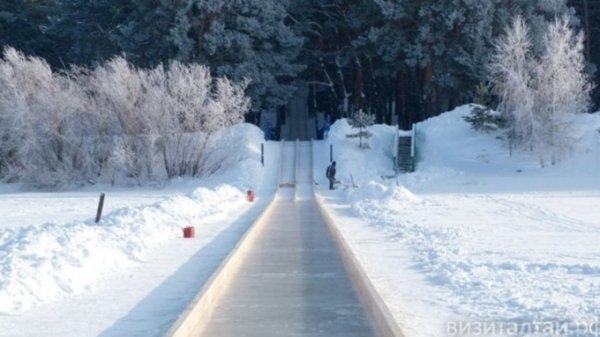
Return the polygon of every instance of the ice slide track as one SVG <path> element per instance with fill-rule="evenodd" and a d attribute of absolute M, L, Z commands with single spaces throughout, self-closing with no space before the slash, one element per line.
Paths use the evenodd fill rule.
<path fill-rule="evenodd" d="M 281 142 L 281 165 L 276 196 L 241 239 L 216 272 L 206 283 L 165 336 L 172 337 L 194 336 L 221 337 L 245 336 L 268 337 L 320 336 L 327 337 L 345 336 L 350 337 L 403 337 L 402 333 L 373 287 L 330 217 L 321 204 L 314 196 L 313 185 L 313 142 L 292 143 Z M 310 196 L 303 192 L 302 188 L 311 190 Z"/>

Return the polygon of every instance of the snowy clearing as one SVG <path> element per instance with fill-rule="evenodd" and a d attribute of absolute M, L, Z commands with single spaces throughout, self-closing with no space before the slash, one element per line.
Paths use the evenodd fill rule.
<path fill-rule="evenodd" d="M 556 167 L 540 168 L 535 158 L 528 153 L 518 152 L 510 156 L 506 147 L 492 134 L 475 133 L 461 118 L 469 109 L 463 107 L 418 124 L 420 162 L 416 173 L 400 175 L 399 181 L 381 179 L 389 174 L 391 157 L 384 144 L 390 152 L 394 129 L 378 126 L 370 142 L 372 150 L 359 151 L 354 141 L 344 137 L 351 130 L 342 122 L 335 123 L 330 134 L 341 179 L 348 182 L 351 174 L 359 189 L 343 188 L 337 191 L 320 191 L 321 196 L 338 219 L 338 224 L 360 258 L 366 270 L 408 336 L 477 335 L 477 328 L 487 324 L 497 335 L 512 336 L 514 326 L 521 335 L 535 335 L 536 331 L 529 323 L 541 322 L 564 330 L 567 336 L 588 336 L 581 331 L 598 321 L 600 302 L 600 214 L 600 181 L 597 171 L 600 164 L 600 114 L 579 116 L 576 137 L 580 140 L 567 158 Z M 321 156 L 321 167 L 325 167 L 329 157 Z M 463 334 L 456 333 L 457 324 L 463 324 Z"/>

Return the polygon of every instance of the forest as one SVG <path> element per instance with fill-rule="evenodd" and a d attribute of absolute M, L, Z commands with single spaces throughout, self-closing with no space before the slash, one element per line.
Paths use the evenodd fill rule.
<path fill-rule="evenodd" d="M 299 87 L 308 88 L 308 115 L 323 114 L 332 120 L 364 114 L 378 123 L 396 124 L 402 129 L 466 103 L 480 103 L 470 121 L 476 129 L 505 125 L 508 144 L 536 152 L 542 166 L 558 162 L 567 153 L 571 142 L 564 135 L 574 114 L 590 111 L 600 100 L 596 86 L 597 35 L 600 1 L 534 0 L 305 0 L 103 0 L 91 1 L 66 0 L 8 1 L 0 3 L 0 181 L 20 181 L 39 187 L 78 183 L 161 180 L 182 176 L 200 177 L 218 171 L 226 154 L 219 154 L 218 139 L 222 129 L 245 120 L 257 124 L 263 111 L 283 113 Z M 497 120 L 491 109 L 496 109 L 504 121 Z"/>
<path fill-rule="evenodd" d="M 214 76 L 224 76 L 236 82 L 248 80 L 246 92 L 251 98 L 251 109 L 246 115 L 246 121 L 256 122 L 264 109 L 281 109 L 294 93 L 294 86 L 299 83 L 310 86 L 309 109 L 311 114 L 322 112 L 335 119 L 346 116 L 360 109 L 375 114 L 377 121 L 389 123 L 395 114 L 403 127 L 475 99 L 476 87 L 489 83 L 489 70 L 485 67 L 493 52 L 495 38 L 500 35 L 515 16 L 521 16 L 530 25 L 534 42 L 553 18 L 565 15 L 585 34 L 586 71 L 594 77 L 599 54 L 598 50 L 600 21 L 595 18 L 600 11 L 600 1 L 588 0 L 306 0 L 100 0 L 96 1 L 44 0 L 33 1 L 5 0 L 0 5 L 0 45 L 12 47 L 24 53 L 45 59 L 53 69 L 66 69 L 76 66 L 95 67 L 119 55 L 137 67 L 150 68 L 176 60 L 183 63 L 198 63 L 209 67 Z"/>

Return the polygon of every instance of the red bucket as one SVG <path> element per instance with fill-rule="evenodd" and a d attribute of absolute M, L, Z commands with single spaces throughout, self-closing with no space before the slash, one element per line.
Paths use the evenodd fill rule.
<path fill-rule="evenodd" d="M 183 237 L 186 238 L 193 238 L 195 235 L 195 228 L 192 226 L 187 227 L 183 228 Z"/>
<path fill-rule="evenodd" d="M 255 194 L 253 190 L 248 190 L 247 193 L 247 199 L 249 202 L 253 202 L 255 199 Z"/>

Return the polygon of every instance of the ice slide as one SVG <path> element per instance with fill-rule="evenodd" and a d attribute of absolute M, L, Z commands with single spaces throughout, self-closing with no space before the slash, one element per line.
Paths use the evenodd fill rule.
<path fill-rule="evenodd" d="M 282 142 L 281 167 L 277 194 L 263 214 L 241 240 L 225 262 L 171 329 L 166 336 L 237 337 L 241 336 L 256 337 L 282 336 L 337 337 L 401 336 L 400 331 L 382 310 L 380 300 L 373 299 L 372 289 L 362 284 L 366 279 L 349 260 L 349 250 L 344 248 L 332 227 L 331 220 L 323 215 L 323 211 L 314 196 L 313 185 L 312 142 Z"/>

